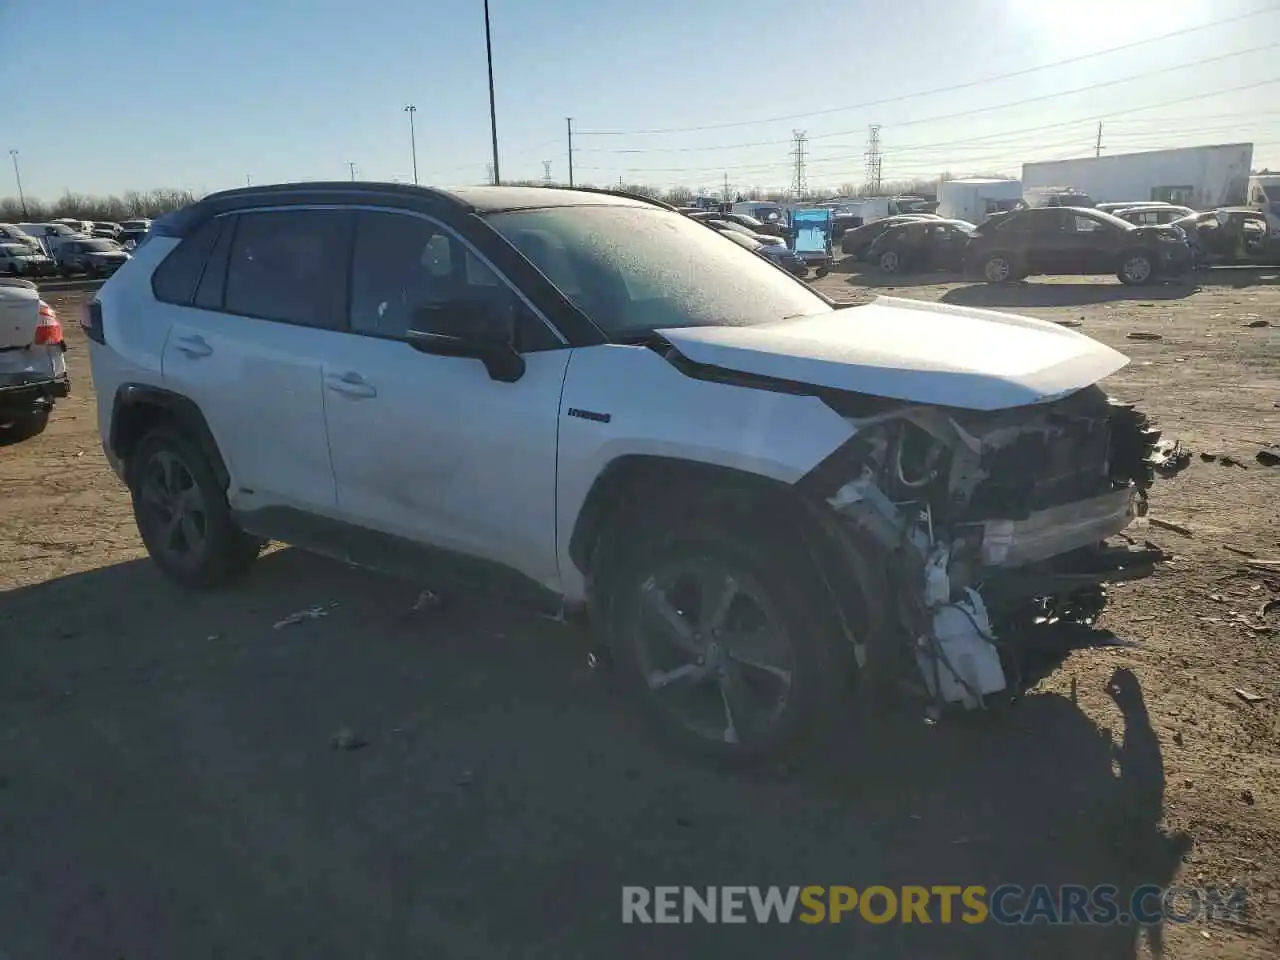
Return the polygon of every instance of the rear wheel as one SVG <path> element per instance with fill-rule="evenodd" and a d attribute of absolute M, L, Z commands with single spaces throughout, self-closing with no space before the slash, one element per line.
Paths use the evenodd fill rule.
<path fill-rule="evenodd" d="M 143 437 L 130 459 L 129 483 L 138 530 L 152 560 L 168 577 L 187 587 L 208 587 L 227 582 L 244 571 L 258 556 L 266 542 L 248 535 L 234 525 L 224 493 L 205 454 L 193 443 L 170 428 L 160 428 Z"/>
<path fill-rule="evenodd" d="M 14 443 L 35 437 L 44 432 L 48 424 L 51 412 L 48 408 L 24 413 L 7 418 L 5 414 L 0 413 L 0 443 Z"/>
<path fill-rule="evenodd" d="M 643 540 L 610 573 L 605 584 L 605 621 L 628 688 L 666 736 L 709 759 L 736 764 L 777 760 L 806 746 L 830 717 L 845 677 L 842 639 L 833 627 L 829 601 L 802 552 L 771 537 L 728 533 L 718 524 Z"/>
<path fill-rule="evenodd" d="M 1142 285 L 1150 282 L 1154 279 L 1155 271 L 1153 258 L 1144 251 L 1130 251 L 1124 255 L 1120 269 L 1117 274 L 1118 278 L 1127 285 Z"/>

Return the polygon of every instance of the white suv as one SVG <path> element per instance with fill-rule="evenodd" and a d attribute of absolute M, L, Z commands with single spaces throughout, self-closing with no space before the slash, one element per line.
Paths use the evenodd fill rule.
<path fill-rule="evenodd" d="M 1112 403 L 1093 383 L 1124 365 L 1124 356 L 1078 333 L 1040 320 L 893 298 L 845 308 L 662 203 L 599 191 L 488 187 L 443 191 L 386 184 L 331 183 L 255 187 L 215 194 L 154 224 L 146 243 L 100 290 L 86 317 L 104 451 L 132 492 L 139 533 L 158 567 L 184 585 L 212 585 L 246 569 L 268 538 L 423 580 L 494 586 L 560 613 L 589 612 L 629 685 L 669 733 L 730 759 L 772 757 L 820 727 L 851 676 L 872 687 L 908 678 L 925 698 L 974 706 L 1012 684 L 1018 626 L 1043 613 L 1096 614 L 1104 581 L 1146 575 L 1157 557 L 1100 545 L 1138 512 L 1153 474 L 1147 460 L 1157 435 L 1133 409 Z"/>

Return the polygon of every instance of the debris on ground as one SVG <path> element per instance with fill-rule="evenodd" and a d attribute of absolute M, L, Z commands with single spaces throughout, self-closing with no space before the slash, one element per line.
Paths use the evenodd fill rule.
<path fill-rule="evenodd" d="M 1163 336 L 1155 333 L 1140 331 L 1135 331 L 1127 334 L 1127 338 L 1132 340 L 1155 341 L 1162 340 Z"/>
<path fill-rule="evenodd" d="M 316 605 L 291 614 L 278 621 L 273 625 L 273 629 L 281 629 L 288 626 L 300 623 L 306 620 L 317 619 L 327 616 L 328 612 L 324 605 Z M 329 607 L 336 606 L 336 603 L 331 603 Z"/>
<path fill-rule="evenodd" d="M 1156 471 L 1165 476 L 1172 476 L 1188 466 L 1191 460 L 1191 451 L 1186 448 L 1178 441 L 1161 440 L 1156 445 L 1151 455 L 1148 459 Z"/>
<path fill-rule="evenodd" d="M 1242 462 L 1230 456 L 1222 456 L 1218 459 L 1221 466 L 1236 466 L 1245 469 L 1249 468 Z"/>
<path fill-rule="evenodd" d="M 422 590 L 411 608 L 411 612 L 419 612 L 425 610 L 438 609 L 442 604 L 442 598 L 437 594 L 430 590 Z"/>
<path fill-rule="evenodd" d="M 1257 694 L 1243 688 L 1237 688 L 1233 691 L 1240 699 L 1247 703 L 1251 704 L 1260 702 L 1267 699 L 1266 695 Z"/>
<path fill-rule="evenodd" d="M 471 769 L 463 769 L 459 775 L 456 781 L 457 786 L 466 786 L 471 785 L 474 781 L 474 775 Z"/>
<path fill-rule="evenodd" d="M 1184 739 L 1182 733 L 1179 731 L 1174 733 L 1172 739 L 1175 744 L 1179 746 L 1184 746 Z"/>
<path fill-rule="evenodd" d="M 1280 447 L 1269 446 L 1257 452 L 1255 459 L 1260 465 L 1272 467 L 1275 466 L 1280 466 Z"/>
<path fill-rule="evenodd" d="M 1192 531 L 1188 528 L 1179 524 L 1153 517 L 1148 517 L 1148 523 L 1159 528 L 1171 531 L 1187 537 L 1192 537 Z"/>
<path fill-rule="evenodd" d="M 1082 326 L 1082 320 L 1066 319 L 1056 320 L 1054 322 L 1059 325 L 1065 327 L 1078 327 Z"/>
<path fill-rule="evenodd" d="M 1248 328 L 1262 328 L 1270 326 L 1270 322 L 1265 319 L 1255 319 L 1245 323 L 1244 326 Z"/>
<path fill-rule="evenodd" d="M 1206 452 L 1201 452 L 1199 456 L 1202 461 L 1207 462 L 1213 462 L 1218 458 L 1218 454 Z"/>
<path fill-rule="evenodd" d="M 337 731 L 331 738 L 331 747 L 335 749 L 350 750 L 356 750 L 367 746 L 368 742 L 349 728 L 344 726 Z"/>
<path fill-rule="evenodd" d="M 1238 555 L 1251 558 L 1256 556 L 1255 552 L 1247 550 L 1229 545 L 1222 545 L 1223 549 Z"/>
<path fill-rule="evenodd" d="M 1240 796 L 1241 801 L 1250 806 L 1254 805 L 1255 801 L 1254 795 L 1252 794 L 1251 790 L 1245 789 L 1241 791 Z"/>

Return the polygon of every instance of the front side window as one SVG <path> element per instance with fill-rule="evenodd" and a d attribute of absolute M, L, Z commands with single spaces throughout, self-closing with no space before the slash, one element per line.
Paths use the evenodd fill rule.
<path fill-rule="evenodd" d="M 660 328 L 720 325 L 744 326 L 830 312 L 832 307 L 810 289 L 744 249 L 683 216 L 653 207 L 588 204 L 501 212 L 489 215 L 488 222 L 553 283 L 568 300 L 612 338 L 640 337 Z"/>
<path fill-rule="evenodd" d="M 230 250 L 225 293 L 225 308 L 229 313 L 329 329 L 342 327 L 341 303 L 345 285 L 347 263 L 348 215 L 341 211 L 323 210 L 245 212 L 239 215 Z"/>
<path fill-rule="evenodd" d="M 468 320 L 474 316 L 475 326 L 514 331 L 516 348 L 525 351 L 549 349 L 562 345 L 552 332 L 530 312 L 514 291 L 449 229 L 433 221 L 409 215 L 368 211 L 357 216 L 351 291 L 350 322 L 352 332 L 390 338 L 405 338 L 411 329 L 430 333 L 428 308 L 449 305 L 461 305 Z"/>

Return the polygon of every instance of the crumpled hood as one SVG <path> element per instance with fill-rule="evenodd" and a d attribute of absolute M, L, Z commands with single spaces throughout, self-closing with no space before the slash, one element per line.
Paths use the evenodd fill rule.
<path fill-rule="evenodd" d="M 1007 313 L 881 296 L 872 303 L 817 316 L 790 319 L 752 327 L 718 326 L 665 329 L 657 331 L 691 361 L 736 371 L 904 401 L 979 410 L 996 410 L 1052 400 L 1090 385 L 1128 364 L 1128 357 L 1088 337 L 1048 321 Z"/>

